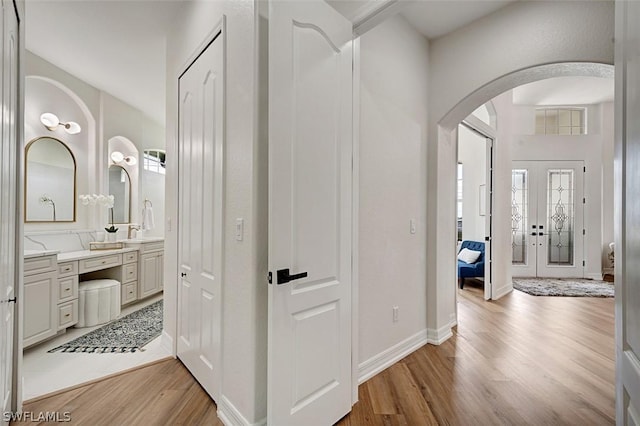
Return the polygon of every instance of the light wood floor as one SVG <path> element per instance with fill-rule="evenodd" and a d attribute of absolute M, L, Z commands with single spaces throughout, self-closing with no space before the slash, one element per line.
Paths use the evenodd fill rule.
<path fill-rule="evenodd" d="M 459 324 L 453 338 L 439 346 L 427 345 L 360 386 L 359 399 L 352 412 L 340 422 L 339 426 L 390 425 L 614 425 L 614 298 L 535 297 L 516 291 L 495 302 L 485 302 L 482 298 L 482 286 L 468 281 L 464 290 L 459 291 Z"/>
<path fill-rule="evenodd" d="M 614 338 L 613 299 L 587 298 L 534 297 L 516 291 L 496 302 L 483 302 L 481 287 L 469 281 L 459 293 L 459 325 L 452 338 L 440 346 L 427 345 L 359 387 L 359 401 L 351 413 L 339 422 L 340 426 L 391 425 L 572 425 L 614 425 Z M 24 410 L 33 412 L 50 411 L 70 411 L 73 425 L 152 425 L 156 424 L 219 425 L 215 405 L 178 361 L 168 360 L 158 364 L 24 405 Z"/>

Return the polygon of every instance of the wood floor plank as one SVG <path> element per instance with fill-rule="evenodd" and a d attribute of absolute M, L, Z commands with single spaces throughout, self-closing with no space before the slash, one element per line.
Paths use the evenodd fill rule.
<path fill-rule="evenodd" d="M 593 298 L 534 297 L 516 291 L 495 302 L 484 301 L 482 288 L 469 279 L 464 290 L 459 291 L 458 312 L 459 325 L 454 328 L 453 337 L 439 346 L 426 345 L 361 385 L 359 389 L 359 401 L 350 413 L 337 423 L 341 426 L 501 425 L 611 425 L 615 424 L 614 377 L 614 299 Z M 221 425 L 214 403 L 179 361 L 172 359 L 28 403 L 23 409 L 32 412 L 71 412 L 71 425 Z"/>

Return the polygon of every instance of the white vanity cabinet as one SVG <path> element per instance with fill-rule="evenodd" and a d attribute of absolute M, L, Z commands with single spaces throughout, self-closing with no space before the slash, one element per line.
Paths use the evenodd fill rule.
<path fill-rule="evenodd" d="M 68 262 L 58 263 L 58 276 L 57 280 L 58 288 L 57 307 L 56 312 L 57 324 L 57 331 L 65 329 L 77 323 L 78 321 L 78 287 L 79 283 L 78 268 L 78 261 L 72 261 Z"/>
<path fill-rule="evenodd" d="M 25 347 L 29 346 L 55 335 L 58 330 L 58 307 L 51 302 L 59 299 L 59 287 L 56 254 L 24 259 L 24 310 L 23 343 Z"/>
<path fill-rule="evenodd" d="M 138 299 L 142 299 L 157 293 L 163 290 L 163 285 L 164 279 L 163 275 L 164 261 L 164 241 L 150 241 L 148 242 L 135 243 L 139 251 L 138 294 Z"/>

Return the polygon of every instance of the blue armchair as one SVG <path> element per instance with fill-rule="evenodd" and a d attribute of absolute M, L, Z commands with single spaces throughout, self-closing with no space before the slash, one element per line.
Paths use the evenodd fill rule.
<path fill-rule="evenodd" d="M 475 251 L 480 251 L 481 253 L 478 259 L 475 263 L 471 264 L 466 263 L 460 260 L 457 260 L 458 276 L 458 280 L 459 288 L 463 290 L 465 278 L 476 277 L 484 277 L 485 257 L 485 244 L 486 243 L 466 240 L 461 243 L 460 251 L 464 248 Z"/>

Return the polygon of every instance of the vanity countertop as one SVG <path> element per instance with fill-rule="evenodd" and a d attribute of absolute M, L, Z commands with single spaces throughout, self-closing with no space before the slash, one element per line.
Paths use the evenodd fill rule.
<path fill-rule="evenodd" d="M 84 250 L 80 251 L 68 252 L 58 254 L 58 262 L 64 262 L 85 259 L 98 257 L 129 252 L 138 250 L 135 248 L 123 248 L 121 249 L 95 250 Z"/>
<path fill-rule="evenodd" d="M 24 259 L 28 259 L 33 258 L 59 254 L 59 250 L 24 250 L 24 256 L 23 254 Z"/>
<path fill-rule="evenodd" d="M 125 243 L 148 243 L 164 241 L 164 237 L 144 237 L 140 238 L 135 238 L 123 240 L 119 240 Z"/>

